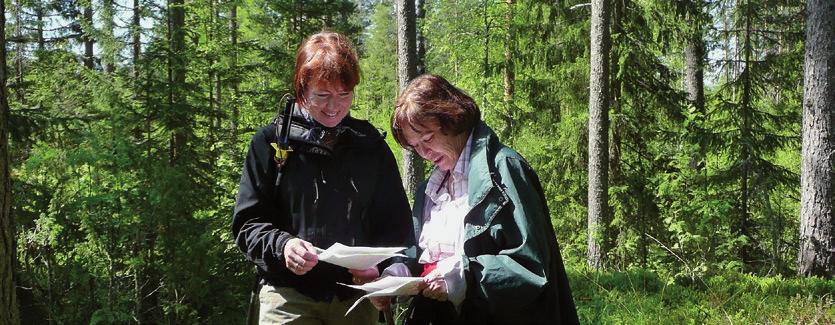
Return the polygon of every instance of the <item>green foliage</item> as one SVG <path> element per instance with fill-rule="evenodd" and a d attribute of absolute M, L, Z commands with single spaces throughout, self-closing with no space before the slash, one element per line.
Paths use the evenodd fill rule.
<path fill-rule="evenodd" d="M 610 189 L 609 271 L 592 271 L 580 265 L 586 253 L 587 137 L 590 8 L 585 1 L 515 1 L 511 21 L 506 1 L 467 0 L 431 1 L 425 1 L 426 17 L 420 25 L 427 41 L 426 72 L 442 75 L 476 99 L 485 121 L 500 133 L 503 141 L 522 153 L 537 172 L 546 193 L 554 229 L 568 264 L 576 301 L 584 323 L 825 323 L 833 321 L 832 280 L 790 278 L 797 253 L 798 213 L 797 182 L 803 46 L 800 1 L 616 1 L 613 21 Z M 361 58 L 362 80 L 356 89 L 352 113 L 386 132 L 397 92 L 396 24 L 391 0 L 357 1 L 186 1 L 182 44 L 173 44 L 166 4 L 143 2 L 142 53 L 134 59 L 127 31 L 104 21 L 115 14 L 117 26 L 130 23 L 128 9 L 94 0 L 96 24 L 79 23 L 82 2 L 56 2 L 20 1 L 21 11 L 9 11 L 10 34 L 20 25 L 20 36 L 9 44 L 12 170 L 20 285 L 31 289 L 30 314 L 39 322 L 76 323 L 130 323 L 142 316 L 151 323 L 240 323 L 244 316 L 253 274 L 228 229 L 244 152 L 253 133 L 275 116 L 281 96 L 290 92 L 294 53 L 303 37 L 325 28 L 345 33 L 356 42 Z M 700 111 L 686 101 L 683 84 L 685 40 L 701 33 L 707 47 L 705 74 L 706 111 Z M 85 69 L 80 57 L 82 27 L 94 37 L 100 65 Z M 29 14 L 13 15 L 29 11 L 62 16 L 69 24 L 63 28 Z M 505 97 L 506 55 L 514 62 L 513 95 Z M 49 30 L 43 46 L 37 42 L 37 27 Z M 231 9 L 236 8 L 236 30 L 232 30 Z M 184 72 L 184 82 L 175 82 L 176 72 Z"/>
<path fill-rule="evenodd" d="M 780 276 L 762 277 L 726 271 L 708 277 L 682 278 L 664 276 L 639 268 L 616 272 L 605 272 L 592 270 L 579 263 L 569 263 L 569 276 L 581 323 L 635 324 L 768 323 L 790 324 L 803 323 L 832 323 L 835 319 L 835 302 L 831 294 L 835 291 L 835 280 L 809 279 L 787 279 Z"/>

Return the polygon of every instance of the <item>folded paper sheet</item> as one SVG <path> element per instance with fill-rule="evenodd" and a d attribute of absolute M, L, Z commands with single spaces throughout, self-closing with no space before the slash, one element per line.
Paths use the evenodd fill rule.
<path fill-rule="evenodd" d="M 398 277 L 390 276 L 381 278 L 379 280 L 361 285 L 351 285 L 343 284 L 343 285 L 368 292 L 367 294 L 361 297 L 347 310 L 346 315 L 352 310 L 364 299 L 369 297 L 388 296 L 395 296 L 416 294 L 418 285 L 424 280 L 420 277 Z"/>
<path fill-rule="evenodd" d="M 376 265 L 386 259 L 395 256 L 400 256 L 405 257 L 405 255 L 397 253 L 407 248 L 403 247 L 351 247 L 343 245 L 339 243 L 335 243 L 328 249 L 318 252 L 318 260 L 344 267 L 350 269 L 355 269 L 362 270 L 370 268 Z"/>

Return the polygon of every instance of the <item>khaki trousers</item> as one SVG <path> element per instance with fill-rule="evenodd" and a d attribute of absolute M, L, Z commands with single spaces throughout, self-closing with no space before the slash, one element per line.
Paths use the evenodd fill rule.
<path fill-rule="evenodd" d="M 331 302 L 318 302 L 300 293 L 292 288 L 263 285 L 259 294 L 260 305 L 259 316 L 259 324 L 282 324 L 305 325 L 354 325 L 377 324 L 379 314 L 370 302 L 366 299 L 347 315 L 345 313 L 358 297 L 345 300 L 338 300 L 335 296 Z"/>

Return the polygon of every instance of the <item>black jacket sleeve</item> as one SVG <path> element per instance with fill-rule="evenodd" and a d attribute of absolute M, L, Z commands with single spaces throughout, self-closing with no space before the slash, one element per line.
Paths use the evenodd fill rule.
<path fill-rule="evenodd" d="M 369 211 L 372 219 L 371 228 L 373 241 L 371 246 L 386 247 L 411 247 L 415 245 L 415 240 L 409 202 L 403 187 L 395 158 L 391 150 L 382 140 L 379 148 L 380 164 L 380 171 L 374 195 Z M 378 267 L 381 271 L 394 261 L 400 261 L 400 259 L 390 260 L 381 263 Z"/>
<path fill-rule="evenodd" d="M 276 217 L 269 215 L 277 211 L 271 208 L 270 198 L 275 190 L 275 182 L 276 168 L 273 159 L 274 153 L 269 144 L 272 127 L 268 127 L 263 129 L 254 136 L 250 144 L 243 168 L 232 221 L 232 231 L 237 245 L 244 253 L 247 259 L 253 262 L 263 271 L 270 273 L 286 268 L 284 263 L 283 250 L 286 242 L 294 237 L 289 233 L 275 227 L 271 220 Z"/>

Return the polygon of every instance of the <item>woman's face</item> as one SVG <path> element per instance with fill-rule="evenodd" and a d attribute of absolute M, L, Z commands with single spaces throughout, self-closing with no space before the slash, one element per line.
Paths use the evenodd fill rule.
<path fill-rule="evenodd" d="M 427 123 L 427 128 L 423 129 L 414 130 L 408 125 L 403 128 L 403 135 L 409 145 L 424 159 L 431 162 L 443 171 L 448 171 L 454 168 L 456 164 L 460 154 L 463 149 L 469 134 L 465 132 L 459 135 L 444 134 L 437 123 Z"/>
<path fill-rule="evenodd" d="M 353 95 L 353 91 L 347 90 L 339 83 L 321 82 L 315 81 L 308 86 L 305 96 L 307 99 L 306 107 L 310 115 L 319 123 L 327 127 L 333 127 L 340 123 L 348 114 L 352 103 Z"/>

